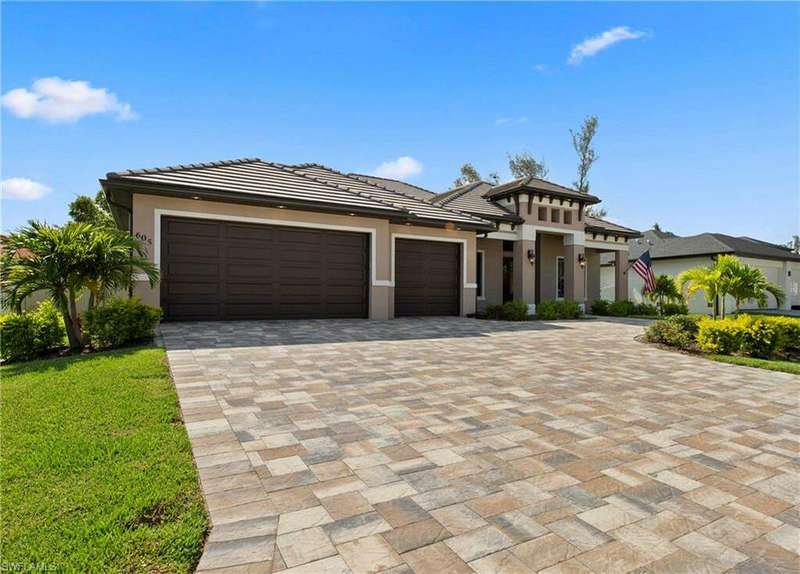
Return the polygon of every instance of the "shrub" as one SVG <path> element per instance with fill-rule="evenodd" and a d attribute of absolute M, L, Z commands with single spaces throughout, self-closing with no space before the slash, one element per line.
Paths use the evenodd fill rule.
<path fill-rule="evenodd" d="M 0 356 L 4 361 L 25 360 L 38 356 L 53 350 L 64 344 L 65 330 L 62 316 L 50 300 L 40 303 L 35 310 L 21 313 L 11 313 L 0 316 Z"/>
<path fill-rule="evenodd" d="M 138 299 L 113 299 L 85 313 L 84 318 L 84 330 L 92 347 L 98 349 L 117 347 L 132 341 L 152 337 L 156 326 L 161 318 L 161 309 L 141 304 Z"/>
<path fill-rule="evenodd" d="M 488 305 L 485 309 L 484 314 L 486 319 L 497 320 L 503 320 L 503 306 L 498 304 L 493 305 Z"/>
<path fill-rule="evenodd" d="M 779 330 L 775 324 L 760 317 L 744 316 L 735 320 L 740 323 L 742 328 L 740 353 L 761 358 L 768 358 L 774 355 L 779 343 Z"/>
<path fill-rule="evenodd" d="M 568 319 L 575 319 L 580 317 L 582 313 L 579 303 L 571 301 L 542 301 L 536 305 L 536 318 L 545 320 Z"/>
<path fill-rule="evenodd" d="M 509 301 L 503 304 L 502 309 L 502 315 L 503 319 L 511 321 L 525 321 L 528 317 L 528 305 L 526 302 L 519 300 L 512 300 L 514 301 Z"/>
<path fill-rule="evenodd" d="M 658 308 L 654 305 L 645 303 L 633 304 L 633 311 L 631 314 L 635 315 L 648 316 L 658 316 Z"/>
<path fill-rule="evenodd" d="M 610 302 L 606 300 L 602 299 L 598 299 L 593 301 L 591 305 L 590 310 L 592 314 L 601 316 L 605 316 L 609 314 L 609 308 Z"/>
<path fill-rule="evenodd" d="M 611 303 L 608 308 L 608 314 L 612 316 L 623 317 L 633 314 L 636 305 L 632 302 L 627 300 L 621 300 L 619 301 L 615 301 Z"/>
<path fill-rule="evenodd" d="M 741 348 L 744 327 L 742 318 L 717 320 L 709 318 L 704 318 L 699 322 L 698 327 L 697 341 L 700 348 L 705 351 L 721 354 L 733 354 Z"/>
<path fill-rule="evenodd" d="M 645 335 L 648 341 L 655 342 L 683 349 L 688 349 L 694 346 L 698 329 L 698 323 L 702 316 L 675 315 L 653 322 L 648 328 Z"/>
<path fill-rule="evenodd" d="M 776 327 L 778 340 L 776 352 L 783 354 L 800 354 L 800 319 L 790 317 L 778 316 L 764 316 L 761 318 Z"/>
<path fill-rule="evenodd" d="M 688 314 L 688 305 L 683 302 L 678 303 L 664 303 L 662 306 L 662 315 L 665 316 L 684 315 Z"/>

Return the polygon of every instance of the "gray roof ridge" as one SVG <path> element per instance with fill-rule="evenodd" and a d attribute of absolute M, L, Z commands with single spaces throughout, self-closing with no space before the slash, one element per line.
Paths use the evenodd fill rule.
<path fill-rule="evenodd" d="M 590 218 L 600 222 L 608 224 L 627 230 L 634 232 L 641 233 L 639 231 L 606 219 L 591 215 L 585 215 L 586 218 Z"/>
<path fill-rule="evenodd" d="M 362 181 L 371 177 L 403 184 L 420 190 L 424 192 L 433 194 L 435 197 L 436 193 L 427 189 L 411 183 L 401 180 L 392 178 L 388 178 L 380 176 L 369 175 L 365 174 L 361 174 L 354 172 L 348 172 L 346 175 Z M 367 181 L 366 183 L 372 183 Z"/>
<path fill-rule="evenodd" d="M 312 165 L 317 167 L 345 177 L 349 177 L 367 185 L 371 185 L 385 191 L 391 192 L 424 204 L 431 205 L 431 203 L 412 195 L 404 193 L 367 181 L 366 182 L 324 165 L 316 164 L 306 164 L 307 167 Z M 491 223 L 491 222 L 446 206 L 436 205 L 441 209 L 452 212 L 459 215 L 473 219 L 481 223 Z M 377 199 L 367 192 L 356 192 L 366 197 L 391 205 L 396 206 L 410 214 L 406 208 L 392 202 L 385 201 L 381 199 Z M 336 185 L 350 191 L 355 192 L 355 190 Z"/>
<path fill-rule="evenodd" d="M 469 182 L 455 188 L 446 191 L 433 197 L 430 202 L 436 204 L 440 202 L 457 198 L 475 188 L 481 181 L 476 182 Z"/>
<path fill-rule="evenodd" d="M 204 168 L 247 163 L 261 162 L 264 161 L 257 157 L 250 157 L 248 158 L 238 158 L 227 160 L 220 160 L 216 161 L 186 164 L 149 168 L 145 168 L 126 170 L 119 172 L 108 172 L 106 177 L 117 176 L 127 176 L 145 174 L 162 173 L 178 171 L 185 171 L 193 169 L 200 169 Z"/>

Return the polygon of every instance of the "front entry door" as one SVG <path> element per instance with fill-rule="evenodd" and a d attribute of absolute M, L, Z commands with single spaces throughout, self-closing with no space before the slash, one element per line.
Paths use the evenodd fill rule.
<path fill-rule="evenodd" d="M 513 257 L 503 257 L 503 302 L 505 302 L 513 300 L 513 281 L 514 277 L 513 268 Z"/>

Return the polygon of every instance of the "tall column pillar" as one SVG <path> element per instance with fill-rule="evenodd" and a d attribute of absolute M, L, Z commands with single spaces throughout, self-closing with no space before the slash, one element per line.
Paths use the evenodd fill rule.
<path fill-rule="evenodd" d="M 585 282 L 585 268 L 586 264 L 585 253 L 584 238 L 582 232 L 577 232 L 573 234 L 564 236 L 565 270 L 565 299 L 573 301 L 581 304 L 585 304 L 586 295 Z"/>
<path fill-rule="evenodd" d="M 615 301 L 627 300 L 629 298 L 628 293 L 628 251 L 615 251 Z"/>
<path fill-rule="evenodd" d="M 586 275 L 587 279 L 586 292 L 587 305 L 591 306 L 593 302 L 601 298 L 601 256 L 600 252 L 593 249 L 587 249 L 585 253 L 586 255 Z"/>
<path fill-rule="evenodd" d="M 529 252 L 535 256 L 535 230 L 532 225 L 522 224 L 520 231 L 520 239 L 514 242 L 514 256 L 513 269 L 514 281 L 513 285 L 514 299 L 525 301 L 529 306 L 529 310 L 533 312 L 535 301 L 535 267 L 529 256 Z"/>

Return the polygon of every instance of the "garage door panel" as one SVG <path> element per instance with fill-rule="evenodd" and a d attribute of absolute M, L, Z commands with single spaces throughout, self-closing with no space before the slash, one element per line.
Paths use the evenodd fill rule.
<path fill-rule="evenodd" d="M 460 279 L 461 275 L 460 256 L 460 247 L 459 243 L 404 239 L 397 239 L 395 245 L 395 316 L 412 316 L 458 315 L 460 311 Z"/>
<path fill-rule="evenodd" d="M 166 319 L 183 320 L 249 319 L 331 317 L 366 317 L 368 313 L 368 238 L 366 234 L 215 221 L 200 221 L 165 216 L 162 220 L 162 304 Z"/>

